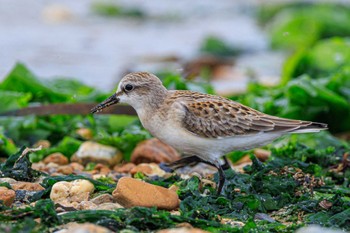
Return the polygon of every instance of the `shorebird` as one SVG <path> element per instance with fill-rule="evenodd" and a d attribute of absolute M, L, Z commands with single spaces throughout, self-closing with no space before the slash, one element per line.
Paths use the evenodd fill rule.
<path fill-rule="evenodd" d="M 229 152 L 236 150 L 247 150 L 265 145 L 282 136 L 289 133 L 301 133 L 318 132 L 327 128 L 326 124 L 307 121 L 287 119 L 268 115 L 223 97 L 184 90 L 167 90 L 158 77 L 150 73 L 144 72 L 129 73 L 122 78 L 115 93 L 110 97 L 92 109 L 90 113 L 96 113 L 111 105 L 119 103 L 125 103 L 130 105 L 135 109 L 142 124 L 152 135 L 181 152 L 185 157 L 166 165 L 171 168 L 176 169 L 192 163 L 202 162 L 216 167 L 219 173 L 218 194 L 220 194 L 225 181 L 225 176 L 223 170 L 228 164 L 220 165 L 219 159 Z"/>

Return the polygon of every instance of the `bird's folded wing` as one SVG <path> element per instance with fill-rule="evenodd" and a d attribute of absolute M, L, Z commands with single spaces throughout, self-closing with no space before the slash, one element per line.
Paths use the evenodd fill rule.
<path fill-rule="evenodd" d="M 286 119 L 267 115 L 233 101 L 232 101 L 223 98 L 219 100 L 207 100 L 199 99 L 195 101 L 186 101 L 182 102 L 185 113 L 182 118 L 182 126 L 192 133 L 205 138 L 217 138 L 232 137 L 238 135 L 249 135 L 261 132 L 289 132 L 301 129 L 304 129 L 313 124 L 312 122 Z"/>

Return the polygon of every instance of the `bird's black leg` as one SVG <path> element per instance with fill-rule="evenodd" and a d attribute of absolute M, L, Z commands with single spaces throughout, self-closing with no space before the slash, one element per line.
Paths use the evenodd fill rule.
<path fill-rule="evenodd" d="M 226 156 L 223 156 L 224 164 L 221 165 L 221 167 L 223 170 L 227 170 L 231 168 L 231 166 Z"/>
<path fill-rule="evenodd" d="M 218 186 L 217 193 L 219 196 L 221 192 L 225 182 L 225 174 L 221 166 L 220 166 L 218 167 L 217 167 L 219 174 L 219 181 Z"/>
<path fill-rule="evenodd" d="M 202 162 L 207 164 L 213 166 L 218 169 L 219 176 L 219 180 L 218 185 L 217 193 L 219 196 L 221 192 L 225 182 L 225 176 L 222 166 L 217 162 L 212 162 L 201 159 L 200 158 L 201 162 Z"/>
<path fill-rule="evenodd" d="M 223 169 L 231 168 L 230 167 L 229 163 L 226 158 L 224 158 L 225 162 L 225 164 L 221 166 L 218 161 L 214 162 L 209 161 L 199 158 L 201 157 L 195 156 L 189 156 L 180 159 L 171 163 L 165 164 L 160 164 L 160 168 L 161 168 L 166 171 L 170 170 L 168 169 L 175 170 L 179 168 L 196 163 L 202 162 L 218 169 L 219 177 L 218 187 L 217 191 L 218 195 L 221 193 L 225 180 L 225 175 Z"/>

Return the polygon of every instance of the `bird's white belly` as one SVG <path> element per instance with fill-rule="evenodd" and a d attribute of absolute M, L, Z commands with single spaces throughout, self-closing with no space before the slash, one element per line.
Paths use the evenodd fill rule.
<path fill-rule="evenodd" d="M 158 121 L 151 126 L 153 127 L 147 127 L 151 134 L 181 152 L 188 155 L 196 155 L 209 160 L 214 160 L 234 150 L 245 150 L 255 148 L 266 144 L 281 136 L 281 133 L 259 133 L 254 135 L 238 136 L 217 139 L 200 137 L 192 133 L 173 123 Z"/>

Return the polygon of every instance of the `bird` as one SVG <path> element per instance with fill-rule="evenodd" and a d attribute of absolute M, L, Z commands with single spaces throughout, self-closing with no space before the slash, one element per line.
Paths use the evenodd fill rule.
<path fill-rule="evenodd" d="M 282 118 L 266 114 L 234 101 L 220 96 L 207 94 L 186 90 L 168 90 L 156 75 L 146 72 L 134 72 L 126 75 L 122 78 L 114 94 L 90 110 L 92 114 L 96 113 L 111 105 L 122 103 L 131 105 L 135 110 L 143 127 L 155 137 L 179 151 L 183 156 L 178 160 L 165 165 L 172 169 L 176 169 L 190 164 L 202 162 L 213 166 L 218 170 L 219 178 L 216 193 L 220 194 L 225 182 L 225 174 L 223 170 L 228 167 L 225 155 L 230 152 L 238 150 L 247 150 L 263 146 L 286 134 L 293 133 L 304 133 L 317 132 L 327 129 L 327 124 L 307 121 Z M 221 158 L 225 159 L 225 165 L 220 164 Z"/>

